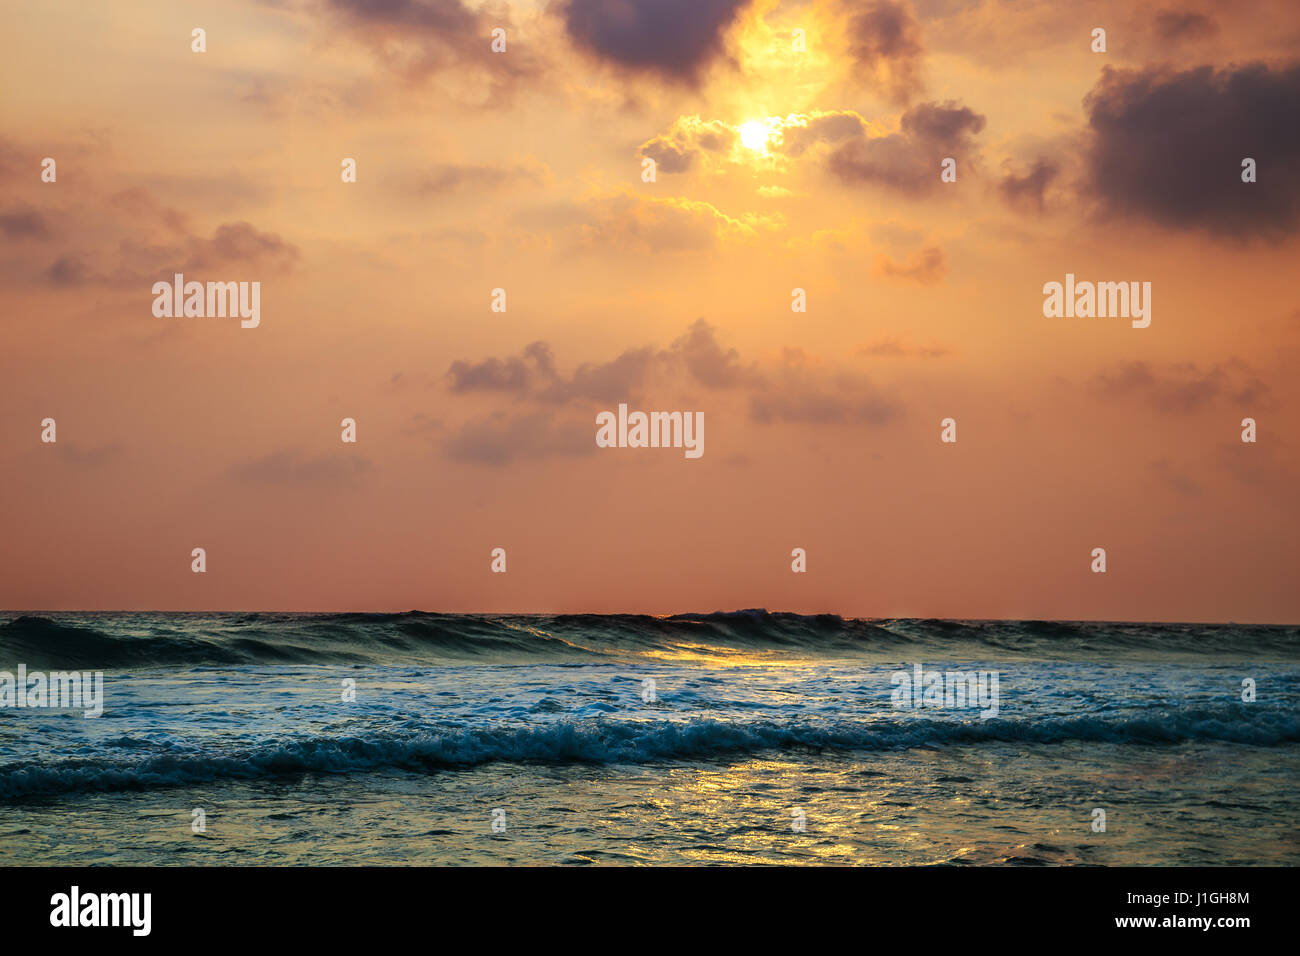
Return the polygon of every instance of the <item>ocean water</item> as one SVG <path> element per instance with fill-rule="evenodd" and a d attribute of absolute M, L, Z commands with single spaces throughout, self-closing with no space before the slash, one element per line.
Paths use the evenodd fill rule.
<path fill-rule="evenodd" d="M 840 619 L 745 611 L 668 617 L 579 615 L 36 613 L 0 615 L 0 671 L 102 670 L 104 712 L 0 707 L 0 864 L 136 864 L 1296 864 L 1300 858 L 1300 627 Z M 894 706 L 898 671 L 913 675 L 922 670 L 997 673 L 996 715 L 986 706 Z M 1254 681 L 1256 700 L 1242 700 L 1245 680 Z"/>

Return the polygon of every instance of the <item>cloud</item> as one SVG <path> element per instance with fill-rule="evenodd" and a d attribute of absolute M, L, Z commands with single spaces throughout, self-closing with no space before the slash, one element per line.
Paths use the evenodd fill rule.
<path fill-rule="evenodd" d="M 111 194 L 104 203 L 106 210 L 115 216 L 128 220 L 137 230 L 147 226 L 167 233 L 186 234 L 191 232 L 189 218 L 182 212 L 168 206 L 143 187 L 133 187 Z"/>
<path fill-rule="evenodd" d="M 948 101 L 919 104 L 903 114 L 901 121 L 902 131 L 913 139 L 924 142 L 948 142 L 961 141 L 965 136 L 978 134 L 985 127 L 985 117 L 949 99 Z"/>
<path fill-rule="evenodd" d="M 741 364 L 737 350 L 722 347 L 711 324 L 700 318 L 665 349 L 643 346 L 630 347 L 608 362 L 582 362 L 568 376 L 557 371 L 551 346 L 541 340 L 528 345 L 518 357 L 492 357 L 476 362 L 456 360 L 448 370 L 452 392 L 488 391 L 511 393 L 550 405 L 577 403 L 607 403 L 638 399 L 650 378 L 682 375 L 690 382 L 714 389 L 730 388 L 756 381 L 754 367 Z"/>
<path fill-rule="evenodd" d="M 51 264 L 45 274 L 49 282 L 57 287 L 70 288 L 95 280 L 95 276 L 82 257 L 74 254 L 66 254 L 58 257 Z"/>
<path fill-rule="evenodd" d="M 115 250 L 96 259 L 86 253 L 74 252 L 61 255 L 48 267 L 47 277 L 56 286 L 68 287 L 91 283 L 124 286 L 134 285 L 179 273 L 194 273 L 235 266 L 273 272 L 287 272 L 294 268 L 300 258 L 298 248 L 275 233 L 263 232 L 245 221 L 219 225 L 211 237 L 191 235 L 177 240 L 156 241 L 149 235 L 128 236 L 119 240 Z"/>
<path fill-rule="evenodd" d="M 756 390 L 750 399 L 750 416 L 758 424 L 818 424 L 882 426 L 895 420 L 901 415 L 902 407 L 865 379 L 848 373 L 828 375 L 821 368 L 813 369 L 796 362 L 787 365 L 772 376 L 762 389 Z"/>
<path fill-rule="evenodd" d="M 548 173 L 547 168 L 539 163 L 522 163 L 511 166 L 439 164 L 431 168 L 419 176 L 415 185 L 415 191 L 422 194 L 445 195 L 463 191 L 484 192 L 521 182 L 540 184 L 545 183 Z"/>
<path fill-rule="evenodd" d="M 565 403 L 576 400 L 593 401 L 608 403 L 638 396 L 656 360 L 655 351 L 649 347 L 638 347 L 627 350 L 611 361 L 603 363 L 584 363 L 578 366 L 570 378 L 557 380 L 546 389 L 540 397 L 547 402 Z"/>
<path fill-rule="evenodd" d="M 695 381 L 712 388 L 728 388 L 753 382 L 756 374 L 752 366 L 743 365 L 739 359 L 739 353 L 734 349 L 724 349 L 718 341 L 715 329 L 703 319 L 698 319 L 689 328 L 685 334 L 674 341 L 664 357 L 669 361 L 679 361 Z"/>
<path fill-rule="evenodd" d="M 642 144 L 639 149 L 641 155 L 654 159 L 659 172 L 670 173 L 685 172 L 697 164 L 705 155 L 730 152 L 738 138 L 737 129 L 719 120 L 704 121 L 697 115 L 677 117 L 669 130 Z"/>
<path fill-rule="evenodd" d="M 1132 361 L 1120 364 L 1114 372 L 1098 374 L 1090 384 L 1095 392 L 1112 399 L 1137 399 L 1167 414 L 1191 415 L 1216 402 L 1226 399 L 1242 406 L 1267 407 L 1271 402 L 1271 393 L 1268 387 L 1249 366 L 1236 358 L 1204 369 L 1191 362 L 1175 363 L 1159 368 L 1146 361 Z M 1248 414 L 1252 408 L 1247 407 L 1242 414 Z"/>
<path fill-rule="evenodd" d="M 545 342 L 539 341 L 527 346 L 520 357 L 512 357 L 505 359 L 489 358 L 477 363 L 460 360 L 453 362 L 447 374 L 452 379 L 451 390 L 457 392 L 481 390 L 515 392 L 524 392 L 539 379 L 549 381 L 555 378 L 553 353 Z"/>
<path fill-rule="evenodd" d="M 297 247 L 281 238 L 278 234 L 260 231 L 248 222 L 235 222 L 218 226 L 211 238 L 190 237 L 186 244 L 188 256 L 184 264 L 185 269 L 202 269 L 217 264 L 239 263 L 277 271 L 289 271 L 300 258 Z"/>
<path fill-rule="evenodd" d="M 876 273 L 886 277 L 914 281 L 924 285 L 934 284 L 941 280 L 946 273 L 946 258 L 941 248 L 931 246 L 921 249 L 912 254 L 904 263 L 896 263 L 887 256 L 879 256 L 876 263 Z"/>
<path fill-rule="evenodd" d="M 778 125 L 779 139 L 776 149 L 788 156 L 797 157 L 821 143 L 832 143 L 861 138 L 865 135 L 870 125 L 855 111 L 814 111 L 808 114 L 792 114 Z"/>
<path fill-rule="evenodd" d="M 635 403 L 653 389 L 660 402 L 669 402 L 682 386 L 729 392 L 748 402 L 750 418 L 758 424 L 802 423 L 880 426 L 898 418 L 902 407 L 867 379 L 850 371 L 827 370 L 800 350 L 786 350 L 780 360 L 765 367 L 743 360 L 736 349 L 723 346 L 714 327 L 700 318 L 666 348 L 639 346 L 628 348 L 609 361 L 582 363 L 569 375 L 558 373 L 549 362 L 551 351 L 545 343 L 532 343 L 521 357 L 454 363 L 453 387 L 469 378 L 480 388 L 511 393 L 540 405 L 535 412 L 507 414 L 500 411 L 466 424 L 444 442 L 444 452 L 453 459 L 499 466 L 521 458 L 587 454 L 594 448 L 590 423 L 585 419 L 557 421 L 555 407 L 610 408 L 620 402 Z M 542 365 L 528 356 L 546 354 L 545 374 L 540 372 Z M 943 354 L 937 349 L 916 350 L 916 354 Z"/>
<path fill-rule="evenodd" d="M 650 73 L 670 81 L 693 85 L 698 84 L 704 68 L 725 54 L 725 33 L 750 0 L 568 0 L 561 9 L 565 30 L 576 46 L 603 61 L 625 70 Z"/>
<path fill-rule="evenodd" d="M 230 474 L 238 480 L 258 483 L 327 486 L 352 486 L 358 483 L 362 475 L 370 470 L 371 464 L 369 460 L 352 452 L 329 455 L 305 456 L 300 450 L 277 450 L 259 458 L 237 463 L 230 469 Z"/>
<path fill-rule="evenodd" d="M 1233 478 L 1259 490 L 1274 494 L 1284 501 L 1293 502 L 1298 474 L 1295 466 L 1294 451 L 1282 440 L 1276 438 L 1247 444 L 1238 440 L 1225 441 L 1216 446 L 1214 461 L 1219 469 Z M 1279 450 L 1290 453 L 1285 459 Z"/>
<path fill-rule="evenodd" d="M 376 60 L 393 73 L 410 83 L 422 83 L 436 74 L 452 80 L 464 80 L 468 72 L 471 87 L 486 87 L 488 102 L 499 102 L 512 94 L 521 81 L 533 81 L 544 72 L 542 62 L 533 50 L 521 43 L 510 19 L 497 7 L 472 8 L 461 0 L 325 0 L 327 6 L 345 27 L 372 47 Z M 507 31 L 507 54 L 497 54 L 490 49 L 491 31 L 499 26 Z"/>
<path fill-rule="evenodd" d="M 1292 174 L 1300 165 L 1300 65 L 1278 70 L 1259 63 L 1217 71 L 1209 65 L 1176 72 L 1168 69 L 1118 70 L 1109 67 L 1085 100 L 1091 137 L 1087 160 L 1091 190 L 1114 217 L 1137 216 L 1176 230 L 1205 230 L 1214 235 L 1238 238 L 1259 236 L 1274 240 L 1294 235 L 1300 225 L 1300 178 Z M 1258 162 L 1258 182 L 1248 184 L 1241 181 L 1242 161 L 1247 156 Z"/>
<path fill-rule="evenodd" d="M 1046 204 L 1046 192 L 1050 185 L 1057 180 L 1060 173 L 1060 167 L 1050 160 L 1039 158 L 1030 167 L 1027 172 L 1018 175 L 1010 169 L 1006 170 L 998 186 L 1000 192 L 1006 202 L 1014 207 L 1042 212 Z"/>
<path fill-rule="evenodd" d="M 973 139 L 985 127 L 985 117 L 952 100 L 918 104 L 902 113 L 895 133 L 852 110 L 817 110 L 766 118 L 770 139 L 761 157 L 773 170 L 785 170 L 793 160 L 825 163 L 838 178 L 850 184 L 874 182 L 912 194 L 926 193 L 938 184 L 941 159 L 964 156 L 969 164 L 975 152 Z M 738 129 L 726 122 L 685 115 L 677 117 L 667 131 L 641 144 L 640 153 L 655 160 L 660 172 L 677 173 L 729 163 L 751 164 L 757 154 L 737 149 Z M 767 197 L 792 194 L 781 187 L 763 186 L 758 191 Z M 742 226 L 756 225 L 742 217 Z M 684 207 L 685 200 L 668 200 Z"/>
<path fill-rule="evenodd" d="M 405 434 L 414 435 L 422 435 L 442 431 L 445 426 L 443 419 L 423 413 L 416 413 L 402 429 Z"/>
<path fill-rule="evenodd" d="M 876 86 L 885 90 L 893 101 L 903 105 L 923 88 L 919 76 L 920 62 L 924 52 L 920 40 L 920 26 L 908 8 L 901 3 L 879 0 L 851 17 L 848 24 L 849 53 L 856 67 L 855 76 L 868 75 Z M 846 5 L 851 9 L 860 9 L 856 3 Z"/>
<path fill-rule="evenodd" d="M 569 228 L 569 238 L 577 249 L 633 253 L 674 252 L 698 252 L 714 248 L 724 242 L 749 240 L 780 227 L 781 216 L 745 213 L 738 217 L 727 215 L 708 202 L 677 197 L 644 198 L 625 193 L 594 197 L 583 201 L 573 210 L 575 221 Z"/>
<path fill-rule="evenodd" d="M 938 346 L 912 346 L 906 345 L 897 339 L 882 339 L 869 343 L 860 346 L 855 350 L 858 355 L 881 358 L 915 358 L 936 359 L 951 354 L 951 350 Z"/>
<path fill-rule="evenodd" d="M 123 288 L 138 287 L 179 272 L 209 272 L 217 269 L 254 270 L 259 274 L 288 272 L 297 267 L 301 254 L 297 246 L 279 234 L 240 220 L 220 223 L 206 236 L 192 225 L 189 216 L 159 200 L 148 188 L 134 187 L 110 193 L 97 193 L 91 180 L 70 194 L 56 187 L 28 188 L 39 200 L 0 209 L 0 262 L 14 283 L 45 282 L 61 290 L 94 285 Z M 58 239 L 58 247 L 53 250 L 47 240 Z M 7 148 L 0 142 L 0 155 Z"/>
<path fill-rule="evenodd" d="M 550 405 L 594 401 L 617 401 L 636 396 L 658 358 L 654 349 L 649 347 L 630 348 L 610 361 L 581 363 L 570 375 L 562 375 L 556 369 L 552 349 L 546 342 L 538 341 L 527 346 L 519 356 L 503 358 L 492 357 L 476 362 L 458 360 L 452 363 L 448 372 L 452 392 L 504 392 Z"/>
<path fill-rule="evenodd" d="M 878 136 L 864 135 L 847 140 L 832 151 L 828 158 L 830 170 L 847 184 L 870 183 L 882 185 L 910 195 L 920 195 L 939 186 L 940 162 L 947 157 L 959 158 L 974 151 L 973 139 L 985 126 L 985 117 L 953 101 L 918 104 L 902 114 L 899 132 Z"/>
<path fill-rule="evenodd" d="M 1148 469 L 1160 482 L 1179 494 L 1193 496 L 1201 494 L 1203 490 L 1201 486 L 1187 475 L 1175 469 L 1173 465 L 1166 459 L 1159 459 L 1149 464 Z"/>
<path fill-rule="evenodd" d="M 27 206 L 21 206 L 6 210 L 0 211 L 0 231 L 6 239 L 41 239 L 48 238 L 51 232 L 45 216 L 33 207 Z"/>
<path fill-rule="evenodd" d="M 595 451 L 594 427 L 583 421 L 556 422 L 550 412 L 541 411 L 530 414 L 509 416 L 499 412 L 465 424 L 443 443 L 444 454 L 452 460 L 484 465 L 502 466 L 518 460 L 589 455 Z"/>
<path fill-rule="evenodd" d="M 1194 11 L 1162 10 L 1157 13 L 1154 22 L 1157 35 L 1163 40 L 1176 41 L 1203 39 L 1216 35 L 1219 31 L 1218 24 L 1208 16 Z"/>
<path fill-rule="evenodd" d="M 478 17 L 458 0 L 328 0 L 332 7 L 351 16 L 359 22 L 398 26 L 414 31 L 453 36 L 465 35 L 477 28 Z"/>

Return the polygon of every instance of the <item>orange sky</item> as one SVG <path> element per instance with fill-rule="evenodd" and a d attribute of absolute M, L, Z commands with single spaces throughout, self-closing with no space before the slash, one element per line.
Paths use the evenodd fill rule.
<path fill-rule="evenodd" d="M 756 606 L 843 615 L 1291 622 L 1300 620 L 1297 237 L 1300 232 L 1300 14 L 1293 3 L 1103 4 L 682 0 L 477 4 L 446 0 L 305 0 L 114 4 L 4 3 L 0 145 L 0 607 L 17 609 L 209 609 L 674 612 Z M 622 402 L 634 409 L 703 411 L 706 451 L 596 448 L 595 415 Z M 1152 325 L 1137 330 L 1124 318 L 1044 318 L 1043 283 L 1079 279 L 1152 283 Z M 152 286 L 179 271 L 195 281 L 260 281 L 262 320 L 154 317 Z M 736 136 L 751 121 L 772 131 L 755 150 Z M 491 548 L 507 549 L 508 573 L 489 572 Z M 957 444 L 939 442 L 942 418 L 957 419 Z M 1107 574 L 1089 572 L 1092 548 L 1107 549 Z M 1240 158 L 1257 160 L 1258 182 L 1241 183 Z M 340 442 L 342 418 L 357 419 L 358 443 Z M 1240 442 L 1242 418 L 1257 419 L 1258 443 Z M 808 573 L 791 573 L 793 547 L 808 550 Z M 207 549 L 207 573 L 190 572 L 192 548 Z M 942 158 L 956 158 L 957 182 L 939 182 Z M 43 418 L 57 420 L 57 443 L 41 443 Z M 791 289 L 807 290 L 807 312 L 791 312 Z M 340 181 L 343 158 L 357 160 L 357 183 Z M 490 51 L 492 28 L 506 29 L 507 52 Z M 41 182 L 42 158 L 57 160 L 57 182 Z M 206 30 L 206 53 L 191 52 L 192 28 Z M 1106 53 L 1090 50 L 1095 26 L 1107 30 Z M 494 288 L 507 290 L 507 312 L 490 310 Z"/>

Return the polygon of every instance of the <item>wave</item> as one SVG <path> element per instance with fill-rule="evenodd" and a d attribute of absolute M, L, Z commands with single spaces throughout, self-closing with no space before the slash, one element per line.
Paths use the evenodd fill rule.
<path fill-rule="evenodd" d="M 166 751 L 142 758 L 103 757 L 45 762 L 23 762 L 0 766 L 0 800 L 18 800 L 73 792 L 138 790 L 291 776 L 306 773 L 351 773 L 386 769 L 428 772 L 469 768 L 495 762 L 634 764 L 779 752 L 852 752 L 995 743 L 1052 744 L 1072 741 L 1148 745 L 1220 741 L 1264 747 L 1300 743 L 1300 714 L 1250 705 L 1177 708 L 1145 716 L 964 720 L 913 717 L 854 721 L 723 721 L 705 718 L 688 721 L 618 721 L 601 718 L 536 725 L 504 725 L 476 728 L 450 725 L 414 732 L 375 733 L 369 736 L 313 736 L 274 740 L 221 754 L 210 747 L 181 751 L 171 744 Z M 152 745 L 139 741 L 121 741 L 135 748 Z"/>
<path fill-rule="evenodd" d="M 1238 660 L 1300 659 L 1300 627 L 1289 626 L 898 619 L 873 620 L 752 610 L 661 616 L 623 614 L 513 615 L 446 614 L 414 611 L 405 613 L 285 614 L 91 613 L 13 616 L 0 623 L 0 667 L 20 661 L 39 667 L 98 668 L 192 665 L 394 664 L 448 661 L 586 661 L 632 655 L 680 656 L 757 652 L 775 655 L 824 656 L 876 655 L 894 660 L 1015 659 L 1111 660 L 1116 658 L 1207 657 Z"/>

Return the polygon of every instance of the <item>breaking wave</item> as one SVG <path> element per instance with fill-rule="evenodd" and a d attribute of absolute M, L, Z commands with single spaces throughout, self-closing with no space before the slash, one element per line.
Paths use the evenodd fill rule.
<path fill-rule="evenodd" d="M 1005 742 L 1046 745 L 1076 741 L 1153 746 L 1218 741 L 1266 747 L 1300 742 L 1300 714 L 1288 709 L 1220 705 L 1170 709 L 1144 716 L 965 720 L 889 716 L 870 720 L 791 720 L 725 721 L 702 718 L 683 721 L 590 719 L 537 725 L 503 724 L 483 726 L 433 725 L 424 729 L 351 736 L 303 736 L 226 749 L 162 747 L 137 740 L 122 740 L 112 755 L 52 761 L 26 761 L 0 766 L 0 799 L 13 800 L 77 792 L 142 790 L 234 780 L 253 780 L 309 773 L 347 773 L 388 769 L 427 772 L 473 767 L 493 762 L 627 764 L 760 754 L 769 751 L 874 751 Z M 140 749 L 160 751 L 142 757 Z"/>
<path fill-rule="evenodd" d="M 447 661 L 559 662 L 687 651 L 754 652 L 794 656 L 883 656 L 895 659 L 1097 659 L 1213 656 L 1240 659 L 1300 659 L 1300 626 L 922 620 L 912 619 L 871 620 L 753 610 L 701 614 L 650 615 L 484 615 L 411 612 L 392 614 L 271 614 L 83 613 L 0 617 L 0 663 L 22 661 L 32 666 L 94 668 L 202 665 L 395 664 Z"/>

